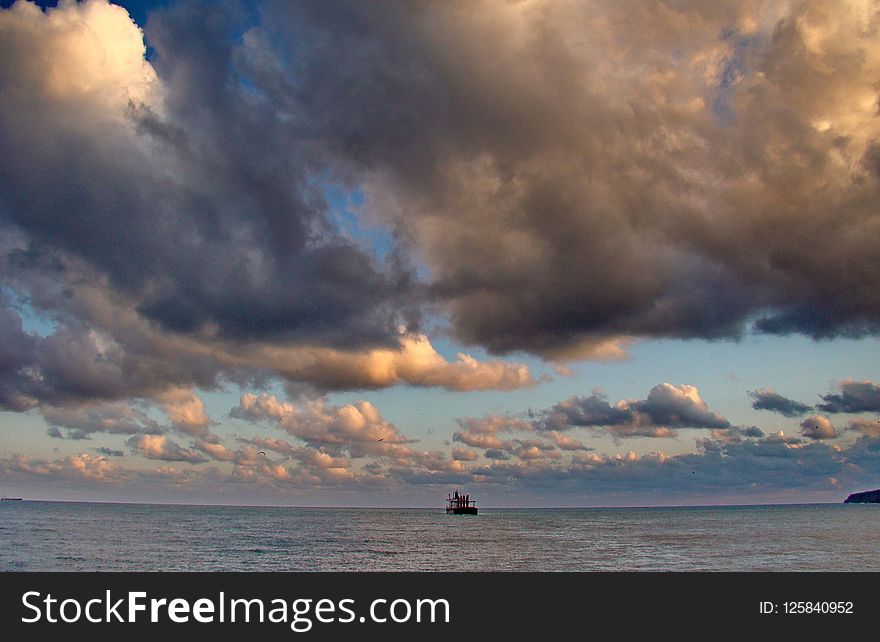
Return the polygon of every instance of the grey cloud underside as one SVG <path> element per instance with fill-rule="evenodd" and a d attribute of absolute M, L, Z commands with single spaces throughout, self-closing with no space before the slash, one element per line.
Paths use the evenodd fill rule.
<path fill-rule="evenodd" d="M 95 448 L 95 452 L 108 457 L 124 457 L 125 455 L 124 451 L 120 450 L 116 450 L 106 447 L 99 447 Z"/>
<path fill-rule="evenodd" d="M 749 393 L 749 396 L 753 398 L 752 407 L 758 410 L 765 410 L 777 412 L 787 417 L 795 417 L 804 415 L 811 411 L 812 407 L 806 404 L 787 398 L 772 390 L 760 389 Z"/>
<path fill-rule="evenodd" d="M 824 55 L 810 51 L 799 17 L 835 24 L 815 3 L 801 3 L 763 32 L 741 37 L 732 21 L 749 12 L 760 14 L 759 4 L 689 2 L 657 13 L 617 3 L 561 2 L 531 5 L 409 3 L 405 10 L 392 3 L 271 3 L 271 19 L 256 34 L 265 42 L 288 35 L 296 83 L 275 76 L 268 96 L 295 111 L 336 157 L 372 178 L 375 190 L 390 191 L 400 210 L 377 213 L 405 228 L 432 269 L 431 292 L 449 306 L 456 336 L 498 352 L 520 349 L 551 355 L 573 350 L 579 342 L 622 335 L 713 338 L 738 336 L 753 319 L 759 331 L 826 337 L 877 333 L 880 316 L 880 238 L 877 226 L 876 142 L 861 146 L 845 132 L 818 131 L 813 124 L 834 98 L 869 83 L 871 71 L 857 51 L 876 36 L 877 20 L 872 20 L 850 50 L 842 39 Z M 687 69 L 688 54 L 730 41 L 736 42 L 720 65 L 729 77 L 701 82 L 698 69 Z M 723 89 L 729 119 L 707 108 L 688 114 L 682 104 L 694 97 L 716 105 Z M 841 154 L 854 168 L 842 176 L 836 164 Z"/>
<path fill-rule="evenodd" d="M 726 429 L 731 427 L 730 421 L 709 410 L 694 389 L 696 400 L 686 394 L 687 386 L 678 387 L 667 384 L 660 384 L 651 389 L 646 399 L 621 401 L 612 406 L 604 396 L 595 393 L 588 396 L 575 396 L 556 404 L 551 408 L 541 413 L 542 417 L 536 421 L 536 426 L 541 429 L 563 430 L 576 427 L 610 427 L 631 425 L 646 428 L 656 427 Z"/>
<path fill-rule="evenodd" d="M 194 7 L 183 7 L 152 19 L 149 37 L 159 53 L 155 65 L 167 90 L 164 115 L 158 117 L 149 107 L 132 102 L 126 115 L 139 140 L 87 120 L 91 116 L 30 93 L 22 57 L 31 54 L 14 39 L 4 46 L 0 110 L 0 217 L 24 235 L 25 247 L 6 260 L 22 262 L 38 254 L 49 259 L 71 255 L 107 277 L 107 286 L 132 298 L 139 312 L 168 331 L 191 333 L 210 326 L 219 336 L 234 340 L 263 339 L 339 346 L 392 345 L 399 323 L 416 324 L 412 273 L 397 252 L 383 261 L 339 234 L 329 222 L 326 203 L 314 177 L 327 166 L 269 104 L 249 100 L 246 86 L 236 81 L 235 46 L 226 36 L 235 18 L 218 6 L 205 13 Z"/>
<path fill-rule="evenodd" d="M 833 393 L 822 396 L 823 402 L 817 405 L 818 409 L 831 413 L 847 413 L 880 412 L 880 385 L 867 381 L 860 381 L 846 380 L 840 384 L 840 394 Z"/>

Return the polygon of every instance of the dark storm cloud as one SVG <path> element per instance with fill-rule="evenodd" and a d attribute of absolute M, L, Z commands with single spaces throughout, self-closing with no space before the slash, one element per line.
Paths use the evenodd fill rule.
<path fill-rule="evenodd" d="M 730 423 L 723 417 L 709 410 L 696 387 L 687 385 L 677 386 L 665 383 L 653 387 L 645 400 L 621 400 L 612 406 L 604 396 L 594 393 L 588 396 L 573 397 L 558 403 L 544 413 L 544 417 L 537 420 L 536 426 L 543 429 L 563 430 L 581 426 L 610 428 L 613 433 L 619 436 L 673 436 L 669 431 L 657 430 L 667 428 L 699 428 L 722 429 L 730 427 Z"/>
<path fill-rule="evenodd" d="M 779 413 L 787 417 L 794 417 L 801 416 L 811 411 L 812 407 L 802 403 L 789 399 L 770 389 L 760 389 L 749 392 L 749 396 L 753 398 L 752 407 L 758 410 L 767 410 Z"/>
<path fill-rule="evenodd" d="M 864 56 L 876 39 L 877 21 L 865 26 L 855 6 L 831 13 L 811 1 L 776 10 L 756 3 L 720 2 L 638 7 L 614 2 L 457 3 L 270 3 L 264 23 L 253 31 L 244 56 L 256 70 L 278 40 L 286 43 L 293 68 L 260 68 L 255 81 L 279 107 L 289 111 L 334 157 L 364 177 L 373 214 L 402 228 L 431 267 L 433 295 L 448 304 L 457 337 L 502 352 L 523 349 L 547 356 L 605 355 L 608 342 L 622 336 L 734 337 L 758 314 L 758 331 L 823 336 L 876 334 L 880 317 L 880 239 L 875 225 L 878 181 L 867 179 L 860 158 L 870 165 L 876 129 L 875 55 Z M 727 116 L 712 110 L 722 92 Z"/>
<path fill-rule="evenodd" d="M 148 65 L 135 59 L 114 40 L 104 41 L 109 57 L 117 56 L 105 77 L 85 77 L 82 88 L 45 86 L 54 73 L 76 73 L 77 54 L 92 43 L 73 44 L 71 52 L 62 52 L 64 34 L 27 40 L 27 29 L 39 30 L 41 18 L 6 15 L 2 51 L 0 111 L 0 200 L 3 217 L 46 253 L 71 253 L 106 276 L 111 286 L 136 299 L 139 312 L 170 330 L 193 333 L 208 326 L 219 336 L 237 339 L 271 338 L 346 346 L 392 343 L 398 323 L 409 321 L 406 299 L 413 287 L 407 267 L 393 259 L 384 263 L 335 232 L 327 218 L 327 206 L 315 180 L 321 166 L 306 151 L 284 115 L 262 101 L 251 100 L 246 86 L 236 79 L 235 42 L 228 35 L 242 26 L 239 16 L 225 6 L 186 3 L 150 20 L 150 38 L 158 53 L 156 64 L 162 87 Z M 129 95 L 121 117 L 101 102 L 105 82 Z M 49 55 L 68 53 L 72 59 L 30 63 L 43 46 Z M 80 8 L 81 16 L 122 11 L 94 5 Z M 161 100 L 162 115 L 144 103 Z M 57 9 L 72 20 L 76 9 Z"/>
<path fill-rule="evenodd" d="M 100 0 L 65 4 L 46 13 L 25 2 L 0 12 L 0 374 L 0 408 L 22 411 L 41 405 L 60 407 L 146 399 L 162 408 L 181 432 L 208 438 L 209 418 L 175 420 L 174 398 L 230 383 L 264 385 L 274 377 L 315 391 L 384 387 L 403 383 L 456 389 L 509 389 L 536 384 L 526 366 L 496 361 L 481 363 L 464 354 L 447 362 L 417 329 L 421 294 L 401 246 L 394 241 L 380 254 L 335 227 L 322 190 L 334 174 L 333 163 L 290 116 L 244 76 L 245 45 L 233 34 L 245 28 L 242 12 L 227 5 L 182 4 L 150 19 L 150 37 L 156 51 L 155 64 L 145 61 L 143 36 L 123 10 Z M 51 328 L 38 333 L 24 327 L 29 315 L 51 320 Z"/>
<path fill-rule="evenodd" d="M 2 284 L 55 323 L 48 337 L 26 332 L 17 311 L 0 300 L 0 405 L 13 410 L 135 398 L 159 399 L 165 391 L 284 380 L 324 391 L 408 384 L 454 389 L 507 389 L 535 384 L 525 367 L 474 369 L 466 356 L 451 364 L 431 354 L 416 329 L 426 308 L 448 317 L 454 338 L 500 353 L 522 349 L 548 358 L 616 357 L 634 337 L 735 338 L 757 317 L 757 330 L 824 337 L 876 333 L 880 316 L 880 241 L 877 216 L 877 25 L 847 3 L 831 13 L 812 1 L 775 9 L 753 2 L 683 2 L 674 7 L 607 2 L 291 3 L 178 3 L 152 15 L 145 30 L 155 54 L 146 62 L 142 35 L 120 8 L 95 0 L 61 5 L 48 16 L 25 2 L 0 12 L 0 257 Z M 365 224 L 378 223 L 390 239 L 379 252 L 338 228 L 322 191 L 325 185 L 366 194 L 356 214 Z M 637 411 L 655 437 L 654 424 L 720 426 L 723 421 L 653 404 Z M 415 262 L 425 263 L 424 283 L 416 278 Z"/>
<path fill-rule="evenodd" d="M 840 394 L 833 393 L 822 396 L 823 403 L 818 404 L 817 408 L 823 411 L 831 413 L 847 413 L 880 412 L 880 386 L 870 381 L 857 381 L 848 378 L 840 384 Z"/>
<path fill-rule="evenodd" d="M 32 379 L 27 370 L 34 362 L 36 339 L 24 332 L 20 317 L 11 307 L 6 297 L 0 292 L 0 407 L 18 411 L 24 411 L 34 406 L 36 401 L 28 392 L 32 385 Z"/>

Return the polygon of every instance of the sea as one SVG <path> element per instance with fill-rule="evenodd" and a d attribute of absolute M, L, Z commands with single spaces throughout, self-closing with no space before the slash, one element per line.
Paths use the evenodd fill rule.
<path fill-rule="evenodd" d="M 447 516 L 443 509 L 391 509 L 248 507 L 17 501 L 0 501 L 0 571 L 720 571 L 880 571 L 880 505 L 832 504 L 644 508 L 482 509 L 477 516 Z"/>

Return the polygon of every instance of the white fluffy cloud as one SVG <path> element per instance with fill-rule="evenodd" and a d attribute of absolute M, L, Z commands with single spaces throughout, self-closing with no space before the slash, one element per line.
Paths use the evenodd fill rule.
<path fill-rule="evenodd" d="M 818 415 L 814 415 L 804 419 L 801 423 L 801 433 L 803 436 L 813 440 L 825 440 L 837 437 L 837 432 L 831 421 L 826 417 Z"/>
<path fill-rule="evenodd" d="M 184 462 L 194 464 L 206 462 L 207 458 L 198 452 L 180 446 L 163 435 L 143 434 L 132 437 L 128 442 L 133 452 L 149 459 L 168 461 Z"/>
<path fill-rule="evenodd" d="M 271 420 L 284 430 L 310 444 L 328 446 L 333 445 L 358 446 L 373 450 L 381 448 L 384 441 L 389 445 L 403 443 L 407 441 L 391 423 L 387 422 L 370 402 L 362 401 L 342 406 L 328 405 L 323 399 L 306 401 L 299 407 L 287 402 L 279 402 L 274 395 L 245 393 L 241 398 L 239 405 L 231 412 L 232 416 L 254 421 Z"/>

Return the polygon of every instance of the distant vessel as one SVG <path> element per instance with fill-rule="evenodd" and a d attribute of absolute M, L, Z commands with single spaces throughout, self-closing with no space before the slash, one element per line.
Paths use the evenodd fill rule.
<path fill-rule="evenodd" d="M 2 499 L 4 501 L 22 501 L 22 498 L 18 497 L 11 497 L 3 496 Z"/>
<path fill-rule="evenodd" d="M 474 515 L 478 514 L 478 510 L 475 504 L 475 500 L 470 500 L 469 495 L 465 494 L 460 494 L 457 490 L 452 494 L 448 495 L 446 511 L 447 514 L 462 515 Z"/>

